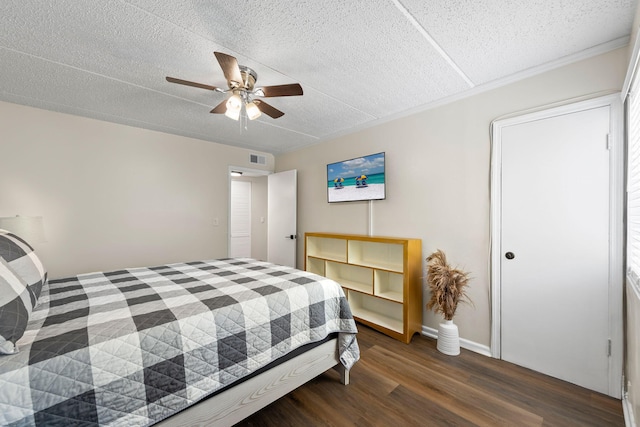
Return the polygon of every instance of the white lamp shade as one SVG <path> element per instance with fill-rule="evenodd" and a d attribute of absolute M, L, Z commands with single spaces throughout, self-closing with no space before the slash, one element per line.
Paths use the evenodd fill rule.
<path fill-rule="evenodd" d="M 240 96 L 236 93 L 234 93 L 227 101 L 226 105 L 227 109 L 240 110 L 242 105 L 242 100 Z"/>
<path fill-rule="evenodd" d="M 246 111 L 247 115 L 250 120 L 253 120 L 259 117 L 260 117 L 261 113 L 260 109 L 258 107 L 254 102 L 251 102 L 246 104 Z"/>
<path fill-rule="evenodd" d="M 239 120 L 240 113 L 242 106 L 242 99 L 238 93 L 234 93 L 227 101 L 226 106 L 226 110 L 225 115 L 230 118 L 234 120 Z"/>
<path fill-rule="evenodd" d="M 42 217 L 15 216 L 13 217 L 6 217 L 0 218 L 0 228 L 9 231 L 18 236 L 30 244 L 35 243 L 42 243 L 46 242 L 44 230 L 43 219 Z"/>
<path fill-rule="evenodd" d="M 239 108 L 238 110 L 227 109 L 227 110 L 224 115 L 234 120 L 239 120 L 240 112 Z"/>

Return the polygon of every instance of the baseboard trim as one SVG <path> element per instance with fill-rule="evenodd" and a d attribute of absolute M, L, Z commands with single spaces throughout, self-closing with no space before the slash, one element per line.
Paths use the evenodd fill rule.
<path fill-rule="evenodd" d="M 461 347 L 488 357 L 491 357 L 491 350 L 489 346 L 483 345 L 460 337 L 460 345 Z M 422 325 L 422 335 L 435 339 L 437 339 L 438 335 L 437 329 L 436 329 Z"/>
<path fill-rule="evenodd" d="M 628 398 L 628 394 L 623 392 L 622 405 L 625 422 L 625 427 L 637 427 L 635 420 L 633 411 L 633 407 L 631 403 Z"/>

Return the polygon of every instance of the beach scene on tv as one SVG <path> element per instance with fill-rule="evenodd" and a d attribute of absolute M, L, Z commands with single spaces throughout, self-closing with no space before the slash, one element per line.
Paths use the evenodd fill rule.
<path fill-rule="evenodd" d="M 347 160 L 327 165 L 328 193 L 328 202 L 334 202 L 372 200 L 385 199 L 385 153 L 378 153 L 371 155 Z"/>

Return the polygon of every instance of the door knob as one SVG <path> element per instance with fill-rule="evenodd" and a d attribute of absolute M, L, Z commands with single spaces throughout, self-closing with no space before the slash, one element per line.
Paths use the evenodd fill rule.
<path fill-rule="evenodd" d="M 296 239 L 297 236 L 295 235 L 289 235 L 284 237 L 287 239 L 291 239 L 292 240 Z"/>
<path fill-rule="evenodd" d="M 512 252 L 506 252 L 505 257 L 510 260 L 515 258 L 515 254 Z"/>

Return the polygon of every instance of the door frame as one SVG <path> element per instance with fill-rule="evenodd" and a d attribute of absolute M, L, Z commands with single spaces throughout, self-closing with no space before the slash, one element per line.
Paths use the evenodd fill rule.
<path fill-rule="evenodd" d="M 227 255 L 228 257 L 231 245 L 231 182 L 233 179 L 230 172 L 235 171 L 242 172 L 243 174 L 247 174 L 247 176 L 266 176 L 275 172 L 271 170 L 267 170 L 255 169 L 237 166 L 229 165 L 227 174 L 228 178 L 228 185 L 227 212 Z"/>
<path fill-rule="evenodd" d="M 491 125 L 491 146 L 490 233 L 491 242 L 490 255 L 491 321 L 491 355 L 495 358 L 501 358 L 501 274 L 502 250 L 500 246 L 501 238 L 501 205 L 502 195 L 500 186 L 502 171 L 502 129 L 506 127 L 605 106 L 610 106 L 610 131 L 608 141 L 610 153 L 609 164 L 610 181 L 609 226 L 609 299 L 608 303 L 609 321 L 609 333 L 611 344 L 609 362 L 609 395 L 620 398 L 622 391 L 623 342 L 623 304 L 624 204 L 624 115 L 619 93 L 609 95 L 564 105 L 517 116 L 493 121 Z"/>

